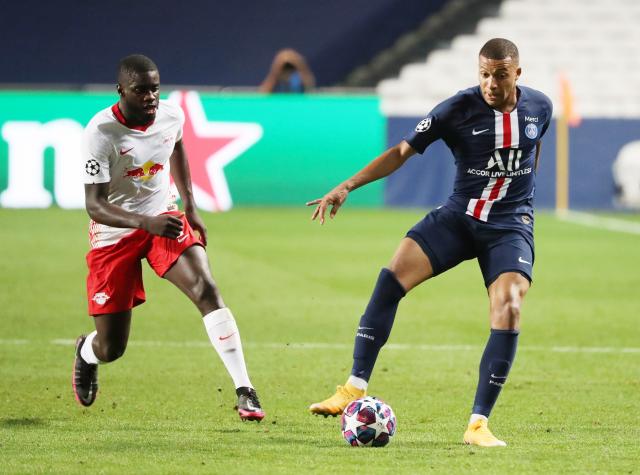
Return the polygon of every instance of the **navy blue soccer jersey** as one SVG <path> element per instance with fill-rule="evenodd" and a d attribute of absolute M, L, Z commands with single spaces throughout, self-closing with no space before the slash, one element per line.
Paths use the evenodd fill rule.
<path fill-rule="evenodd" d="M 434 141 L 442 139 L 453 153 L 457 170 L 453 192 L 445 206 L 456 211 L 464 212 L 478 220 L 510 228 L 521 228 L 523 224 L 528 225 L 533 221 L 533 199 L 535 188 L 535 164 L 536 146 L 548 128 L 552 114 L 552 103 L 546 95 L 529 87 L 517 86 L 518 96 L 516 107 L 511 113 L 502 113 L 490 107 L 483 99 L 480 87 L 476 86 L 462 91 L 438 105 L 404 138 L 412 148 L 421 153 Z"/>

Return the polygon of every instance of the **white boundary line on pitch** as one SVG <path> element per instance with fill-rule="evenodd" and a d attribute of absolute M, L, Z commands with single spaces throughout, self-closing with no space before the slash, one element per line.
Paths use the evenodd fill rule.
<path fill-rule="evenodd" d="M 530 346 L 522 345 L 520 351 L 532 351 L 562 353 L 603 353 L 640 354 L 640 347 L 602 347 L 580 346 Z M 345 350 L 351 350 L 354 345 L 343 343 L 304 342 L 291 343 L 261 342 L 245 342 L 244 346 L 250 348 L 281 349 L 310 350 L 324 349 Z M 483 347 L 479 345 L 455 345 L 411 344 L 391 343 L 384 346 L 389 350 L 412 351 L 480 351 Z M 182 341 L 132 340 L 128 344 L 132 346 L 152 347 L 210 348 L 211 344 L 206 341 Z M 21 339 L 0 339 L 0 345 L 19 345 L 40 344 L 40 341 Z M 48 342 L 53 345 L 71 346 L 75 343 L 75 339 L 53 339 Z"/>
<path fill-rule="evenodd" d="M 607 217 L 603 217 L 583 212 L 569 211 L 557 213 L 557 218 L 563 221 L 606 230 L 626 233 L 640 235 L 640 223 Z"/>

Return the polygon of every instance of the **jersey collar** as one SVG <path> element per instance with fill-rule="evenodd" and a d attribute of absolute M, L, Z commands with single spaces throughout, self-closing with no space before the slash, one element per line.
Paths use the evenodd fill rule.
<path fill-rule="evenodd" d="M 128 122 L 122 113 L 118 102 L 111 107 L 111 110 L 115 117 L 118 122 L 127 127 L 134 130 L 145 131 L 154 123 L 154 119 L 146 124 L 142 125 L 133 125 Z"/>

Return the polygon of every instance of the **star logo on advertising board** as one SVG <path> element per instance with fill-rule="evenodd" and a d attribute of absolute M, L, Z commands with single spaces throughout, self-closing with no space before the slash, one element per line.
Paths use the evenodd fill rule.
<path fill-rule="evenodd" d="M 189 162 L 190 171 L 195 199 L 199 208 L 209 211 L 226 211 L 232 207 L 232 199 L 224 172 L 224 167 L 243 153 L 260 140 L 263 134 L 262 126 L 258 123 L 217 121 L 208 121 L 199 94 L 194 91 L 178 91 L 171 94 L 168 99 L 181 107 L 185 114 L 185 121 L 183 129 L 183 143 Z"/>

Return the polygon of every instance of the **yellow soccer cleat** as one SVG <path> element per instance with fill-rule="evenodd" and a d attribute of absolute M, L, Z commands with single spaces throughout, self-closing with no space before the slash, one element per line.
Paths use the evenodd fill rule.
<path fill-rule="evenodd" d="M 348 383 L 343 386 L 338 386 L 335 394 L 329 398 L 321 402 L 312 404 L 308 409 L 314 414 L 329 416 L 336 416 L 342 413 L 346 406 L 353 401 L 366 396 L 366 391 L 357 388 Z"/>
<path fill-rule="evenodd" d="M 504 441 L 497 439 L 488 428 L 488 421 L 485 419 L 479 419 L 469 424 L 463 438 L 465 444 L 483 447 L 503 447 L 507 445 Z"/>

